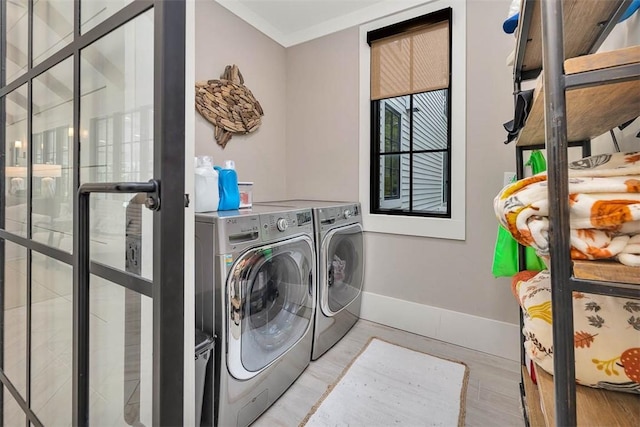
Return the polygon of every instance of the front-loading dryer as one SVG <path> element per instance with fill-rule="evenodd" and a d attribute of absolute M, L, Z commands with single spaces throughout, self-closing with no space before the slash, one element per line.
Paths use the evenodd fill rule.
<path fill-rule="evenodd" d="M 283 206 L 313 209 L 315 243 L 316 247 L 318 278 L 317 304 L 315 312 L 313 339 L 312 360 L 317 359 L 345 336 L 360 317 L 361 302 L 364 274 L 364 245 L 360 203 L 306 200 L 288 200 L 259 203 L 264 206 Z"/>
<path fill-rule="evenodd" d="M 263 413 L 296 379 L 308 366 L 312 347 L 313 317 L 315 307 L 316 271 L 311 209 L 255 207 L 249 210 L 196 214 L 196 326 L 216 336 L 214 369 L 208 375 L 203 414 L 203 425 L 234 426 L 247 426 Z"/>

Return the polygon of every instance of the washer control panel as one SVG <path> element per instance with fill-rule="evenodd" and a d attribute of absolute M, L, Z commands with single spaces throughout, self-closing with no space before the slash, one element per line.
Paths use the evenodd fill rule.
<path fill-rule="evenodd" d="M 276 225 L 277 229 L 281 232 L 284 232 L 288 227 L 289 224 L 286 218 L 280 218 L 276 221 Z"/>
<path fill-rule="evenodd" d="M 237 251 L 255 244 L 261 241 L 260 236 L 260 217 L 257 215 L 248 215 L 246 216 L 220 217 L 218 224 L 219 229 L 218 236 L 218 253 L 224 254 Z"/>
<path fill-rule="evenodd" d="M 310 234 L 313 230 L 312 213 L 310 209 L 294 210 L 268 214 L 264 214 L 260 216 L 261 224 L 262 240 L 267 241 L 283 237 L 306 232 Z"/>

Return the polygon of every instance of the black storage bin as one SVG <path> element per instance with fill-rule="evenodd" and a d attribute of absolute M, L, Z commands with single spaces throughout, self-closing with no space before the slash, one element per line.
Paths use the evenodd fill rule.
<path fill-rule="evenodd" d="M 196 329 L 195 332 L 195 392 L 196 410 L 195 417 L 196 425 L 200 426 L 206 375 L 207 365 L 211 356 L 214 343 L 214 339 L 200 330 Z"/>

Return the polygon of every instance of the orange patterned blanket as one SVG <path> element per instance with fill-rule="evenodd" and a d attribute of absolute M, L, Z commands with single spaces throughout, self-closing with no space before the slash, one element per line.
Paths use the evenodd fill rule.
<path fill-rule="evenodd" d="M 593 155 L 569 164 L 569 190 L 571 255 L 572 259 L 601 259 L 614 258 L 627 265 L 640 267 L 640 152 Z M 544 172 L 515 182 L 505 187 L 494 200 L 494 209 L 499 221 L 519 243 L 535 248 L 540 256 L 549 256 L 547 176 Z"/>

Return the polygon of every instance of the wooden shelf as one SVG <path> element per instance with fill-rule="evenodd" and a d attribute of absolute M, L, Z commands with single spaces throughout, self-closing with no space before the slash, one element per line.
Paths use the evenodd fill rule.
<path fill-rule="evenodd" d="M 568 141 L 579 141 L 594 138 L 628 121 L 637 117 L 640 111 L 640 78 L 628 81 L 609 83 L 583 88 L 568 90 L 566 95 L 567 121 L 567 135 Z M 640 65 L 640 46 L 633 47 L 575 58 L 565 61 L 565 69 L 567 74 L 574 74 L 626 65 Z M 531 108 L 525 125 L 518 136 L 517 145 L 522 146 L 545 144 L 544 95 L 542 76 L 539 76 Z"/>
<path fill-rule="evenodd" d="M 630 283 L 640 285 L 640 267 L 632 267 L 626 266 L 615 261 L 583 261 L 573 260 L 573 267 L 574 277 L 581 279 L 605 281 L 623 283 Z M 640 287 L 637 289 L 640 291 Z"/>
<path fill-rule="evenodd" d="M 577 424 L 582 427 L 587 426 L 600 426 L 637 427 L 640 423 L 640 396 L 631 394 L 576 385 L 576 394 Z M 547 426 L 555 426 L 554 387 L 552 376 L 536 365 L 536 377 L 542 404 L 542 410 Z"/>
<path fill-rule="evenodd" d="M 545 427 L 545 420 L 542 411 L 539 392 L 536 385 L 531 379 L 526 367 L 522 365 L 522 375 L 525 391 L 526 407 L 527 405 L 526 411 L 530 427 Z"/>
<path fill-rule="evenodd" d="M 603 31 L 603 23 L 610 21 L 623 2 L 622 0 L 609 1 L 595 0 L 565 0 L 563 4 L 564 24 L 565 58 L 569 58 L 589 54 Z M 540 1 L 531 1 L 531 20 L 522 63 L 520 67 L 523 72 L 539 70 L 542 68 L 542 50 Z M 519 22 L 518 28 L 518 40 L 521 36 L 519 32 L 522 27 Z"/>

